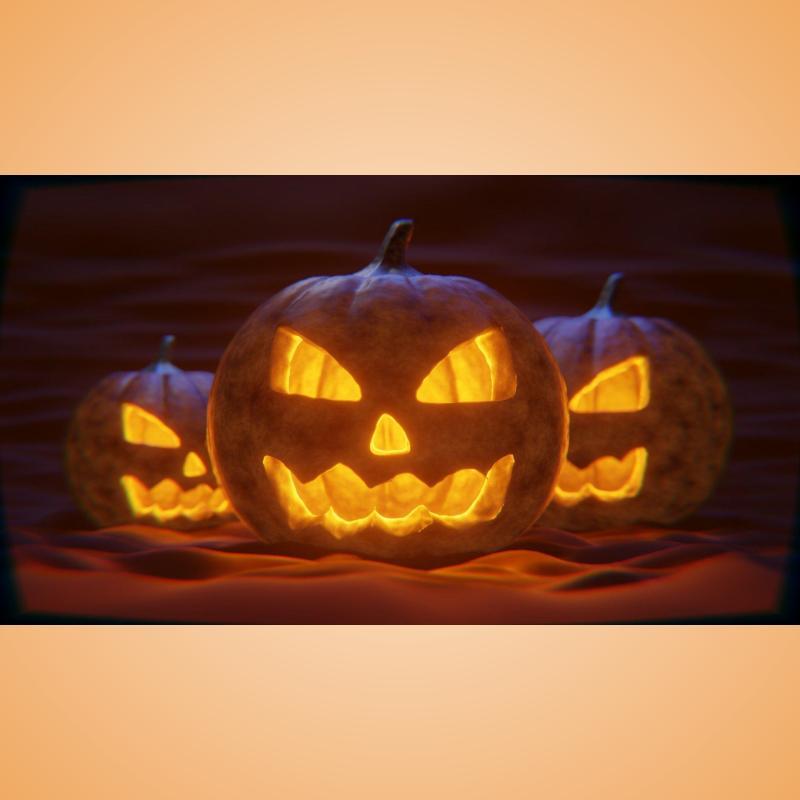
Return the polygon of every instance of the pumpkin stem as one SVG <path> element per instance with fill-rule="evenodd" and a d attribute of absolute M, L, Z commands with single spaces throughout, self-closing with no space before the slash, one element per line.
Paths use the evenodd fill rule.
<path fill-rule="evenodd" d="M 613 312 L 611 304 L 617 286 L 624 274 L 618 272 L 610 275 L 606 281 L 602 289 L 599 297 L 595 305 L 588 313 L 593 316 L 612 316 Z"/>
<path fill-rule="evenodd" d="M 383 241 L 380 253 L 374 263 L 381 269 L 389 270 L 394 269 L 401 269 L 408 266 L 406 262 L 406 248 L 411 239 L 413 230 L 413 220 L 407 219 L 399 219 L 392 224 Z"/>
<path fill-rule="evenodd" d="M 167 364 L 171 363 L 171 352 L 175 339 L 175 335 L 166 335 L 162 338 L 155 364 Z"/>

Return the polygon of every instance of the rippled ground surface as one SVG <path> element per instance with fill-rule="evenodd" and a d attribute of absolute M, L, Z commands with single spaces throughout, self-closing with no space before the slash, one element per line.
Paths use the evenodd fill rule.
<path fill-rule="evenodd" d="M 376 179 L 187 180 L 92 184 L 31 190 L 22 207 L 5 286 L 2 344 L 4 386 L 0 401 L 5 514 L 22 611 L 84 618 L 212 622 L 550 622 L 685 619 L 770 612 L 779 605 L 794 517 L 800 447 L 800 378 L 794 286 L 776 199 L 769 189 L 666 181 Z M 189 535 L 138 526 L 91 532 L 69 497 L 62 469 L 62 444 L 71 412 L 91 386 L 111 371 L 144 367 L 164 332 L 177 335 L 176 364 L 186 369 L 213 370 L 227 342 L 249 313 L 276 290 L 309 274 L 351 272 L 369 261 L 390 219 L 408 214 L 418 221 L 410 262 L 424 271 L 464 274 L 483 280 L 510 297 L 531 319 L 586 311 L 610 271 L 627 273 L 617 306 L 624 312 L 669 317 L 705 343 L 729 383 L 735 414 L 735 437 L 728 468 L 710 502 L 679 529 L 645 529 L 577 534 L 533 528 L 509 551 L 420 568 L 260 544 L 240 523 Z"/>
<path fill-rule="evenodd" d="M 781 586 L 785 540 L 780 537 L 688 531 L 641 531 L 580 536 L 550 529 L 537 529 L 521 539 L 517 548 L 429 569 L 402 567 L 343 554 L 289 553 L 287 548 L 269 547 L 255 540 L 241 524 L 232 524 L 202 536 L 161 531 L 143 526 L 122 527 L 100 532 L 49 533 L 40 531 L 18 532 L 16 556 L 27 608 L 65 613 L 125 618 L 221 622 L 554 622 L 670 619 L 771 610 Z"/>

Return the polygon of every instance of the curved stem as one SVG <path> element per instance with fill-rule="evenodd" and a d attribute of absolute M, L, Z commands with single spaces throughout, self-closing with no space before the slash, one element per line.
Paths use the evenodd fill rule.
<path fill-rule="evenodd" d="M 409 219 L 399 219 L 392 224 L 383 241 L 380 253 L 375 262 L 379 268 L 388 270 L 406 267 L 406 248 L 412 237 L 414 222 Z"/>
<path fill-rule="evenodd" d="M 175 339 L 175 335 L 166 335 L 162 338 L 155 364 L 166 364 L 171 363 L 171 352 Z"/>
<path fill-rule="evenodd" d="M 605 315 L 610 316 L 614 314 L 611 305 L 618 283 L 623 278 L 623 273 L 616 272 L 610 275 L 606 281 L 601 291 L 599 298 L 593 307 L 588 313 L 592 315 Z"/>

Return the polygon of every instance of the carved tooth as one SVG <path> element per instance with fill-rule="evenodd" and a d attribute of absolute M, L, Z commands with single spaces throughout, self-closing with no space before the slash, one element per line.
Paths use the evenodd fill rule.
<path fill-rule="evenodd" d="M 266 472 L 270 477 L 281 504 L 288 514 L 288 521 L 291 528 L 298 528 L 311 523 L 316 518 L 309 510 L 297 491 L 296 482 L 293 474 L 281 460 L 267 455 L 263 457 L 263 465 Z"/>
<path fill-rule="evenodd" d="M 461 469 L 454 473 L 452 484 L 443 504 L 441 513 L 450 516 L 462 514 L 469 508 L 478 496 L 486 481 L 486 476 L 474 469 Z"/>
<path fill-rule="evenodd" d="M 324 481 L 322 476 L 318 476 L 307 483 L 303 483 L 290 472 L 290 478 L 297 493 L 309 511 L 314 515 L 323 515 L 330 506 L 330 502 Z"/>
<path fill-rule="evenodd" d="M 208 500 L 208 504 L 214 511 L 218 511 L 226 499 L 224 491 L 221 487 L 217 487 L 211 494 Z"/>
<path fill-rule="evenodd" d="M 134 487 L 139 504 L 145 509 L 148 509 L 153 506 L 154 502 L 151 493 L 140 481 Z"/>
<path fill-rule="evenodd" d="M 486 476 L 484 483 L 473 503 L 468 510 L 477 520 L 490 520 L 495 518 L 503 508 L 515 461 L 513 454 L 508 454 L 493 464 Z"/>
<path fill-rule="evenodd" d="M 443 510 L 446 506 L 448 497 L 452 488 L 455 474 L 451 473 L 426 491 L 423 502 L 425 506 L 435 513 L 444 513 Z"/>
<path fill-rule="evenodd" d="M 379 485 L 372 490 L 376 502 L 374 506 L 382 516 L 390 518 L 399 518 L 411 513 L 416 507 L 424 503 L 426 493 L 430 490 L 427 485 L 411 473 L 402 473 L 395 476 L 389 481 Z"/>
<path fill-rule="evenodd" d="M 172 480 L 167 478 L 162 480 L 152 488 L 149 493 L 157 506 L 166 510 L 175 508 L 178 504 L 181 498 L 180 486 Z"/>
<path fill-rule="evenodd" d="M 216 511 L 219 514 L 225 514 L 231 511 L 230 501 L 226 498 L 222 500 L 222 501 Z"/>
<path fill-rule="evenodd" d="M 594 469 L 592 482 L 596 488 L 604 490 L 621 490 L 629 481 L 634 470 L 636 455 L 636 450 L 631 450 L 620 460 L 610 456 L 602 457 L 593 462 Z"/>
<path fill-rule="evenodd" d="M 581 469 L 572 464 L 569 460 L 565 461 L 558 479 L 558 487 L 565 492 L 579 492 L 590 477 L 585 474 L 588 470 Z"/>
<path fill-rule="evenodd" d="M 368 515 L 375 508 L 376 498 L 376 492 L 368 488 L 361 478 L 351 469 L 342 464 L 338 464 L 321 475 L 330 507 L 341 517 L 348 520 L 358 519 Z"/>
<path fill-rule="evenodd" d="M 132 511 L 138 516 L 142 516 L 144 503 L 149 497 L 149 493 L 140 481 L 136 477 L 129 475 L 123 475 L 120 481 Z"/>
<path fill-rule="evenodd" d="M 191 489 L 182 493 L 180 497 L 182 505 L 186 508 L 192 508 L 207 501 L 211 493 L 210 487 L 206 484 L 199 484 Z"/>

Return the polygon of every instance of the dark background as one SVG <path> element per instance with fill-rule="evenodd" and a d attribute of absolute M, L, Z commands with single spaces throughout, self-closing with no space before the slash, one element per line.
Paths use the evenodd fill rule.
<path fill-rule="evenodd" d="M 675 565 L 648 574 L 648 583 L 686 593 L 687 563 L 735 555 L 753 569 L 729 574 L 723 590 L 720 577 L 707 577 L 720 593 L 752 594 L 752 604 L 731 604 L 731 615 L 777 613 L 795 601 L 786 595 L 787 553 L 794 526 L 800 444 L 800 365 L 790 219 L 797 196 L 795 182 L 758 179 L 491 177 L 200 177 L 173 179 L 44 179 L 8 182 L 2 341 L 3 390 L 0 396 L 6 536 L 15 556 L 14 589 L 22 611 L 75 614 L 77 609 L 63 602 L 67 573 L 108 573 L 109 560 L 70 499 L 62 471 L 62 445 L 71 412 L 89 389 L 110 371 L 139 369 L 152 360 L 163 333 L 176 334 L 175 363 L 184 369 L 213 370 L 229 339 L 252 310 L 277 290 L 308 275 L 353 272 L 372 259 L 391 220 L 411 216 L 417 223 L 408 261 L 425 272 L 462 274 L 482 280 L 514 301 L 531 318 L 582 313 L 592 305 L 606 276 L 614 270 L 626 273 L 615 304 L 619 312 L 670 318 L 704 343 L 729 384 L 735 415 L 731 460 L 713 498 L 693 517 L 671 531 L 612 532 L 614 539 L 534 530 L 521 549 L 581 567 L 586 591 L 617 597 L 610 619 L 671 618 L 672 611 L 652 612 L 630 588 L 629 614 L 623 590 L 646 567 L 631 563 L 651 550 L 595 549 L 632 541 L 668 543 Z M 705 603 L 699 577 L 696 604 L 682 604 L 681 619 L 723 613 L 726 603 Z M 161 552 L 157 577 L 166 581 L 209 581 L 180 562 L 170 573 Z M 549 613 L 527 606 L 480 621 L 547 621 Z M 266 558 L 275 555 L 237 529 L 237 547 Z M 143 534 L 125 557 L 157 550 L 159 544 Z M 781 576 L 772 608 L 764 599 L 765 575 Z M 157 602 L 146 615 L 119 606 L 107 616 L 159 618 Z M 196 560 L 199 542 L 184 540 L 169 547 Z M 426 621 L 404 611 L 399 600 L 386 621 Z M 291 600 L 280 612 L 258 621 L 293 621 Z M 685 558 L 699 546 L 714 545 L 709 556 Z M 25 569 L 35 576 L 36 590 L 25 590 Z M 106 617 L 101 602 L 84 613 Z M 233 601 L 225 621 L 240 621 Z M 445 621 L 477 621 L 467 613 Z M 184 612 L 166 618 L 196 618 Z"/>

